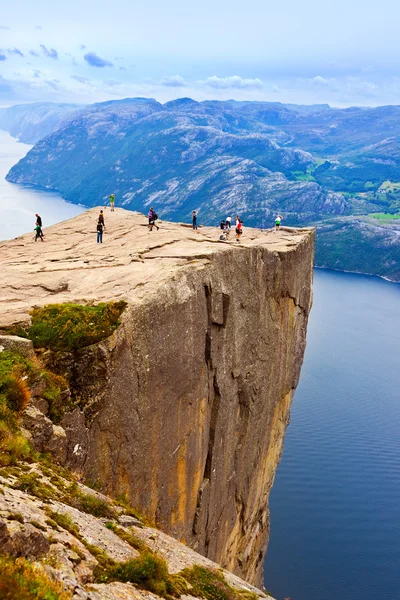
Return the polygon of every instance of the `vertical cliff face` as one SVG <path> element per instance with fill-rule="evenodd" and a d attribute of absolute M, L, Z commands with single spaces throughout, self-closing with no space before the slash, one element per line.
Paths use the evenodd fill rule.
<path fill-rule="evenodd" d="M 128 305 L 119 328 L 105 341 L 70 354 L 48 354 L 47 359 L 53 368 L 67 375 L 80 408 L 65 416 L 62 424 L 69 438 L 69 464 L 92 480 L 101 480 L 107 493 L 116 496 L 124 494 L 134 506 L 140 507 L 157 525 L 211 559 L 253 583 L 261 582 L 262 562 L 269 535 L 268 497 L 281 454 L 294 389 L 298 383 L 305 345 L 307 321 L 311 305 L 314 233 L 310 230 L 289 230 L 278 233 L 247 233 L 247 244 L 216 244 L 209 229 L 196 238 L 189 230 L 169 224 L 169 239 L 157 238 L 157 243 L 139 250 L 141 277 L 126 271 L 107 279 L 100 295 L 113 299 L 107 285 L 123 285 Z M 82 294 L 83 279 L 77 283 L 65 267 L 63 282 L 70 277 L 67 296 Z M 132 282 L 128 293 L 126 281 Z"/>

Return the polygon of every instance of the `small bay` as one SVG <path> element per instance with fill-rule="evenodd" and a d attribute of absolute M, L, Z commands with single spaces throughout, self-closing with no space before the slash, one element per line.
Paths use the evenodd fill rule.
<path fill-rule="evenodd" d="M 392 600 L 400 597 L 400 314 L 400 285 L 374 277 L 316 269 L 314 287 L 314 305 L 310 316 L 305 359 L 299 385 L 296 391 L 282 459 L 270 497 L 271 525 L 270 542 L 265 561 L 265 585 L 277 599 L 306 600 Z"/>
<path fill-rule="evenodd" d="M 13 238 L 32 230 L 32 237 L 36 219 L 35 214 L 41 214 L 44 230 L 49 226 L 75 216 L 84 211 L 85 207 L 66 202 L 58 193 L 35 189 L 31 187 L 10 183 L 4 179 L 11 167 L 27 154 L 31 146 L 19 142 L 4 131 L 0 130 L 0 240 Z"/>

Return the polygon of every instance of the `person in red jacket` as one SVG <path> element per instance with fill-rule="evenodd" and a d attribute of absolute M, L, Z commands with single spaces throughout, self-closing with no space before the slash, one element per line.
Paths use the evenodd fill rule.
<path fill-rule="evenodd" d="M 240 238 L 243 232 L 242 227 L 243 224 L 241 220 L 239 218 L 237 223 L 235 231 L 236 231 L 236 241 L 239 242 L 240 240 Z"/>

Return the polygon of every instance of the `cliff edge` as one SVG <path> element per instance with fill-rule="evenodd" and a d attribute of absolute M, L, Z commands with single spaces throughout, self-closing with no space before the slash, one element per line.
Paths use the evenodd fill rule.
<path fill-rule="evenodd" d="M 218 229 L 205 227 L 197 234 L 184 224 L 160 223 L 160 230 L 149 232 L 143 215 L 118 209 L 113 213 L 106 211 L 106 230 L 102 244 L 96 244 L 96 208 L 68 221 L 45 230 L 45 242 L 34 242 L 29 234 L 1 244 L 2 268 L 0 275 L 0 328 L 28 322 L 31 307 L 64 302 L 83 303 L 122 300 L 128 302 L 116 330 L 103 341 L 84 347 L 63 351 L 52 348 L 39 349 L 42 359 L 51 370 L 67 378 L 74 403 L 59 422 L 67 437 L 63 463 L 93 481 L 101 482 L 103 490 L 114 498 L 122 494 L 166 532 L 250 582 L 261 584 L 263 558 L 269 535 L 268 497 L 282 450 L 292 397 L 298 381 L 305 345 L 308 314 L 311 306 L 314 229 L 283 229 L 278 232 L 245 229 L 241 242 L 218 242 Z"/>

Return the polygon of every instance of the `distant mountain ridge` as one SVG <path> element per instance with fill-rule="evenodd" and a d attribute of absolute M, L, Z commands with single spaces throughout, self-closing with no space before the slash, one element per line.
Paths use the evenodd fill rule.
<path fill-rule="evenodd" d="M 199 219 L 205 224 L 216 224 L 229 213 L 234 215 L 238 212 L 248 225 L 270 227 L 277 212 L 282 212 L 286 225 L 302 225 L 330 223 L 330 227 L 320 227 L 317 243 L 317 263 L 342 269 L 370 272 L 400 280 L 400 237 L 390 220 L 368 220 L 369 226 L 359 216 L 374 213 L 396 214 L 400 209 L 400 106 L 338 109 L 326 105 L 304 106 L 264 102 L 224 101 L 198 101 L 182 98 L 162 104 L 153 99 L 128 98 L 121 100 L 99 103 L 66 112 L 54 131 L 39 141 L 23 160 L 13 167 L 7 177 L 9 181 L 40 186 L 57 190 L 71 201 L 93 206 L 105 201 L 112 191 L 116 194 L 117 203 L 129 209 L 145 211 L 154 203 L 160 215 L 171 220 L 188 220 L 193 209 L 199 209 Z M 354 251 L 355 238 L 362 240 L 363 254 Z M 381 239 L 390 231 L 390 245 Z M 369 265 L 368 256 L 374 256 L 372 271 Z M 336 227 L 332 227 L 332 219 L 339 219 Z M 342 220 L 355 214 L 354 220 Z"/>
<path fill-rule="evenodd" d="M 34 104 L 17 105 L 7 108 L 0 108 L 0 129 L 7 131 L 14 137 L 27 144 L 34 144 L 41 139 L 54 131 L 68 114 L 81 107 L 80 105 L 61 103 L 32 103 Z"/>
<path fill-rule="evenodd" d="M 249 223 L 268 225 L 277 210 L 284 210 L 292 224 L 333 214 L 348 214 L 349 208 L 344 197 L 323 188 L 315 181 L 296 180 L 295 172 L 305 176 L 310 167 L 316 166 L 314 156 L 297 148 L 281 146 L 277 140 L 281 137 L 269 123 L 293 121 L 301 117 L 284 107 L 259 103 L 252 104 L 229 102 L 196 102 L 189 99 L 183 99 L 162 105 L 154 100 L 133 99 L 92 105 L 74 113 L 55 132 L 39 142 L 31 152 L 11 170 L 8 177 L 10 181 L 28 183 L 58 190 L 70 200 L 92 206 L 105 198 L 111 189 L 128 209 L 140 209 L 156 201 L 167 218 L 186 219 L 194 207 L 200 210 L 203 218 L 211 222 L 227 212 L 238 210 Z"/>

